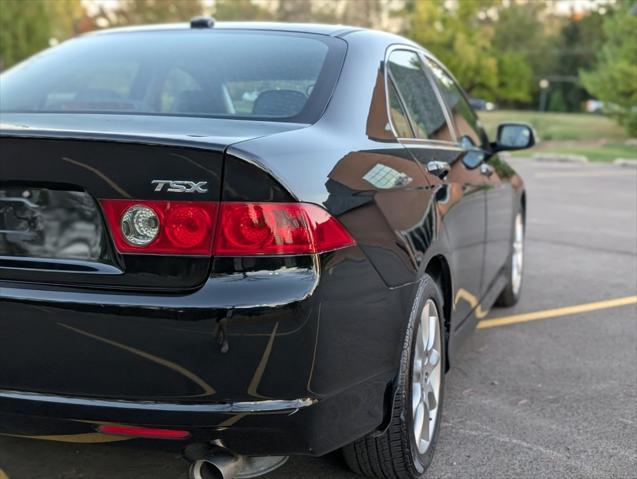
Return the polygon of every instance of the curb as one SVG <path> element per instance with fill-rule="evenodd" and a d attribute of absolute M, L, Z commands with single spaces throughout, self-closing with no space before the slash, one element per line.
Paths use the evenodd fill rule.
<path fill-rule="evenodd" d="M 563 163 L 573 163 L 582 164 L 590 162 L 587 156 L 581 155 L 558 154 L 546 153 L 535 153 L 531 158 L 536 161 L 542 162 Z"/>
<path fill-rule="evenodd" d="M 626 167 L 637 168 L 637 159 L 616 158 L 613 162 L 613 164 L 622 167 Z"/>

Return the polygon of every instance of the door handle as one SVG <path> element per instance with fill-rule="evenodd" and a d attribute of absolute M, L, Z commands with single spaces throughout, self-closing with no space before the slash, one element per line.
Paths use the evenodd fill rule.
<path fill-rule="evenodd" d="M 427 171 L 432 174 L 436 175 L 438 178 L 443 179 L 447 176 L 450 170 L 450 166 L 447 162 L 435 160 L 428 162 L 426 166 Z"/>
<path fill-rule="evenodd" d="M 480 171 L 482 175 L 489 177 L 493 174 L 494 170 L 495 169 L 491 166 L 485 163 L 482 163 L 480 167 Z"/>

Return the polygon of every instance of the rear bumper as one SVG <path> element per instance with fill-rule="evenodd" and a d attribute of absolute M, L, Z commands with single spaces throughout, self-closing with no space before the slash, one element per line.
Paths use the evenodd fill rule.
<path fill-rule="evenodd" d="M 222 439 L 227 446 L 242 454 L 325 454 L 377 428 L 383 421 L 387 393 L 397 371 L 405 321 L 409 313 L 411 287 L 389 290 L 355 247 L 311 259 L 304 267 L 266 267 L 265 263 L 245 273 L 213 274 L 200 290 L 186 295 L 152 295 L 0 283 L 0 424 L 0 433 L 41 438 L 94 434 L 97 426 L 103 422 L 190 430 L 191 442 Z"/>
<path fill-rule="evenodd" d="M 207 442 L 218 438 L 229 448 L 237 453 L 249 455 L 322 455 L 354 440 L 378 426 L 383 420 L 383 402 L 386 386 L 385 379 L 377 378 L 328 399 L 318 400 L 308 398 L 288 401 L 261 401 L 242 403 L 212 404 L 208 403 L 187 405 L 162 403 L 143 403 L 75 398 L 8 391 L 0 391 L 0 435 L 5 435 L 74 443 L 79 442 L 95 443 L 122 440 L 134 440 L 142 445 L 149 440 L 134 439 L 97 433 L 100 424 L 109 423 L 170 429 L 187 430 L 191 437 L 182 441 L 164 441 L 166 446 L 180 449 L 191 443 Z"/>

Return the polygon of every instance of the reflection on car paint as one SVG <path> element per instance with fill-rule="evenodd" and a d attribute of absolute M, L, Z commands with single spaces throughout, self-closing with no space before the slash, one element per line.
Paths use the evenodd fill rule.
<path fill-rule="evenodd" d="M 200 394 L 189 397 L 204 397 L 216 394 L 215 389 L 194 373 L 179 365 L 173 362 L 133 347 L 102 337 L 63 323 L 58 323 L 59 326 L 104 343 L 123 350 L 161 366 L 172 370 L 185 377 L 200 387 L 204 391 Z"/>

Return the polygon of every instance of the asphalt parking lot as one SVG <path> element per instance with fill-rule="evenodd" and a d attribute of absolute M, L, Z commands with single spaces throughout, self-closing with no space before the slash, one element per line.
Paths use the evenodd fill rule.
<path fill-rule="evenodd" d="M 511 162 L 526 180 L 528 195 L 526 266 L 522 301 L 514 308 L 493 310 L 486 320 L 506 318 L 485 323 L 467 343 L 448 377 L 443 427 L 429 478 L 541 478 L 637 478 L 637 304 L 634 298 L 637 293 L 637 169 L 613 166 L 543 163 L 520 159 Z M 106 444 L 69 444 L 0 437 L 0 479 L 4 472 L 12 479 L 151 479 L 186 479 L 187 464 L 177 455 L 160 450 L 140 451 L 130 442 Z M 293 478 L 314 479 L 345 479 L 358 477 L 348 473 L 337 454 L 322 458 L 292 458 L 286 466 L 267 477 L 271 479 Z M 612 304 L 607 300 L 629 298 Z"/>

